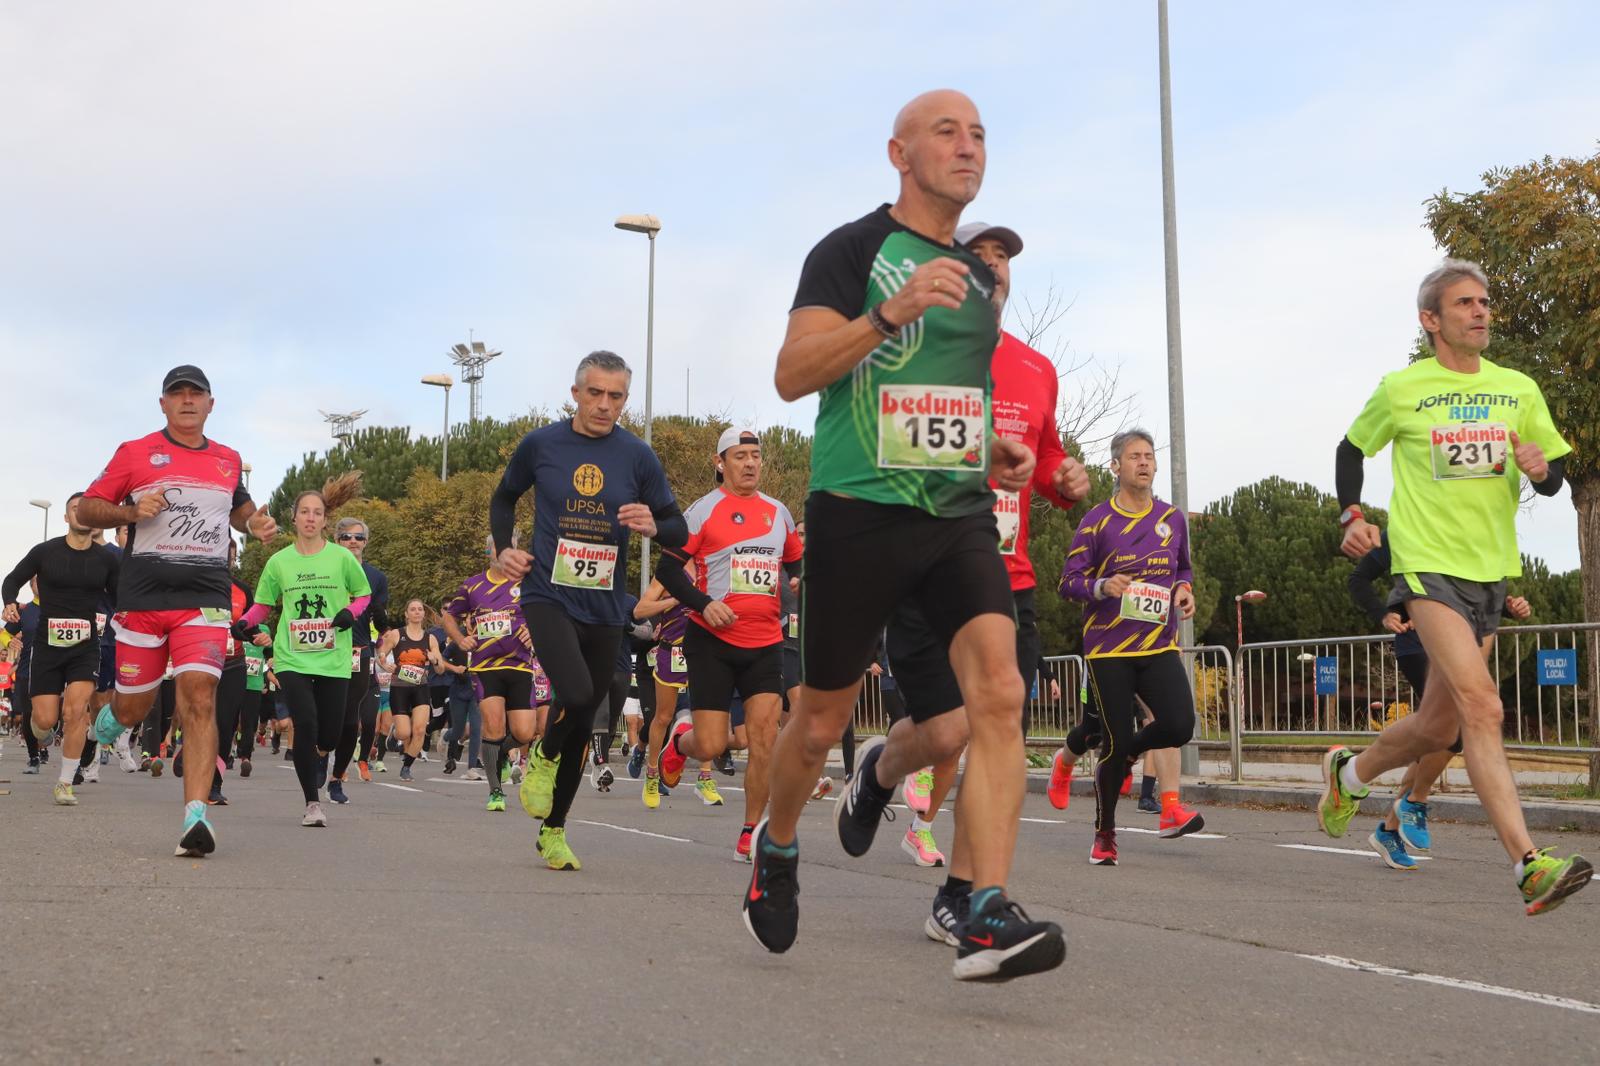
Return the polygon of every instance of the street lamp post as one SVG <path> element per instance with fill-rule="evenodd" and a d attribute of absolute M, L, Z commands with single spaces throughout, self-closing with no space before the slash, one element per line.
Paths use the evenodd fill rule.
<path fill-rule="evenodd" d="M 243 487 L 248 491 L 250 476 L 253 470 L 252 464 L 245 462 L 241 464 L 241 472 L 243 480 Z"/>
<path fill-rule="evenodd" d="M 442 443 L 441 471 L 440 476 L 442 482 L 448 479 L 449 394 L 454 382 L 449 374 L 427 374 L 420 379 L 422 384 L 438 387 L 444 389 L 444 421 Z"/>
<path fill-rule="evenodd" d="M 1237 633 L 1236 653 L 1238 657 L 1239 683 L 1238 699 L 1234 702 L 1241 720 L 1233 723 L 1236 753 L 1239 748 L 1239 739 L 1242 729 L 1247 696 L 1246 681 L 1246 657 L 1242 651 L 1244 642 L 1242 615 L 1243 604 L 1259 604 L 1267 598 L 1267 593 L 1259 590 L 1250 590 L 1235 596 Z M 1240 768 L 1239 756 L 1236 756 L 1235 763 L 1236 770 Z"/>
<path fill-rule="evenodd" d="M 28 502 L 33 506 L 40 508 L 44 512 L 43 533 L 43 539 L 48 539 L 48 513 L 51 506 L 51 501 L 40 499 L 32 499 Z"/>
<path fill-rule="evenodd" d="M 661 228 L 661 221 L 653 215 L 632 214 L 619 216 L 614 223 L 615 227 L 623 231 L 643 233 L 647 236 L 649 247 L 649 262 L 647 292 L 647 325 L 645 387 L 644 440 L 647 445 L 652 445 L 653 409 L 653 334 L 655 256 L 655 239 Z M 642 541 L 640 592 L 641 599 L 646 595 L 650 580 L 650 539 L 646 538 Z"/>

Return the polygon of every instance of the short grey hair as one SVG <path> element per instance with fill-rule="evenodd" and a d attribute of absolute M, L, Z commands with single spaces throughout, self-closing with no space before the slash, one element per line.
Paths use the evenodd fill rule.
<path fill-rule="evenodd" d="M 577 366 L 574 383 L 575 387 L 583 387 L 586 372 L 593 369 L 609 373 L 619 372 L 627 374 L 631 383 L 631 369 L 625 361 L 615 353 L 607 350 L 597 350 L 586 355 Z"/>
<path fill-rule="evenodd" d="M 1123 453 L 1128 445 L 1136 440 L 1142 440 L 1154 450 L 1155 444 L 1152 434 L 1143 428 L 1135 427 L 1120 432 L 1113 436 L 1110 445 L 1110 456 L 1112 460 L 1120 461 Z"/>
<path fill-rule="evenodd" d="M 365 521 L 353 516 L 347 516 L 340 519 L 336 525 L 335 535 L 337 535 L 355 527 L 359 527 L 370 534 L 370 528 Z"/>
<path fill-rule="evenodd" d="M 1437 315 L 1441 313 L 1443 291 L 1452 284 L 1464 279 L 1475 280 L 1487 290 L 1489 286 L 1488 278 L 1480 265 L 1468 260 L 1447 257 L 1433 270 L 1427 274 L 1420 284 L 1417 297 L 1417 308 L 1419 312 L 1425 311 Z M 1433 333 L 1424 330 L 1429 346 L 1434 346 Z"/>

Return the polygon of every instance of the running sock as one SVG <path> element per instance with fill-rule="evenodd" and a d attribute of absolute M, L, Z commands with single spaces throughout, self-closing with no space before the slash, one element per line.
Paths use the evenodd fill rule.
<path fill-rule="evenodd" d="M 1525 876 L 1526 866 L 1537 858 L 1537 851 L 1529 851 L 1513 867 L 1514 878 L 1520 883 Z"/>
<path fill-rule="evenodd" d="M 1175 791 L 1162 793 L 1160 797 L 1160 804 L 1162 813 L 1165 814 L 1176 808 L 1179 804 L 1179 793 Z"/>
<path fill-rule="evenodd" d="M 920 817 L 914 815 L 912 827 L 912 832 L 918 832 L 924 830 L 931 829 L 932 822 L 925 820 Z"/>
<path fill-rule="evenodd" d="M 948 877 L 941 891 L 944 895 L 955 896 L 970 894 L 973 889 L 973 881 L 959 878 L 952 876 Z"/>
<path fill-rule="evenodd" d="M 502 759 L 501 750 L 505 738 L 497 740 L 483 740 L 480 748 L 484 767 L 491 791 L 501 791 L 501 765 Z"/>
<path fill-rule="evenodd" d="M 71 785 L 74 777 L 79 768 L 77 761 L 63 757 L 59 760 L 60 766 L 58 781 L 63 784 Z"/>
<path fill-rule="evenodd" d="M 204 801 L 197 800 L 193 801 L 188 801 L 185 805 L 185 809 L 186 815 L 191 815 L 203 817 L 206 811 L 207 805 Z"/>
<path fill-rule="evenodd" d="M 1356 758 L 1346 760 L 1340 772 L 1341 785 L 1348 794 L 1354 797 L 1361 797 L 1366 795 L 1369 790 L 1367 784 L 1360 779 L 1356 772 Z"/>
<path fill-rule="evenodd" d="M 763 853 L 783 858 L 796 858 L 798 854 L 798 846 L 797 842 L 784 846 L 777 845 L 768 837 L 762 844 Z"/>
<path fill-rule="evenodd" d="M 1144 773 L 1141 779 L 1141 800 L 1154 799 L 1156 795 L 1156 790 L 1158 783 L 1157 778 L 1149 773 Z"/>
<path fill-rule="evenodd" d="M 698 772 L 698 780 L 702 781 L 711 780 L 712 778 L 712 770 L 707 766 L 702 765 L 702 766 Z"/>
<path fill-rule="evenodd" d="M 415 757 L 408 753 L 403 756 L 403 767 L 411 767 L 415 761 Z"/>

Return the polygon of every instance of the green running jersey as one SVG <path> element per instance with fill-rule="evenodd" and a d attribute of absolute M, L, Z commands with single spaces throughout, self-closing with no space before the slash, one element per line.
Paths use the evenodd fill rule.
<path fill-rule="evenodd" d="M 281 607 L 273 645 L 274 671 L 326 677 L 350 677 L 352 661 L 352 631 L 333 629 L 333 618 L 355 598 L 370 594 L 370 584 L 360 564 L 349 550 L 330 542 L 314 555 L 302 555 L 291 545 L 269 557 L 255 589 L 256 602 Z"/>

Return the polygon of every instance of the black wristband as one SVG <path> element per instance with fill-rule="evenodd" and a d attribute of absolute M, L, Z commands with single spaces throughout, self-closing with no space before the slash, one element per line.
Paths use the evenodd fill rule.
<path fill-rule="evenodd" d="M 890 323 L 881 311 L 877 304 L 867 309 L 866 316 L 873 328 L 886 338 L 892 339 L 898 337 L 900 328 Z"/>

